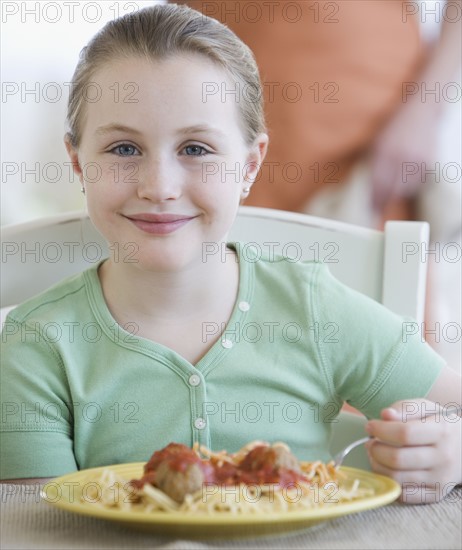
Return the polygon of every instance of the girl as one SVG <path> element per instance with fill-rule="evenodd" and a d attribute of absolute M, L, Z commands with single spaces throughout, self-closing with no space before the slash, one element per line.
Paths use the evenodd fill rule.
<path fill-rule="evenodd" d="M 416 503 L 429 488 L 436 500 L 461 480 L 459 424 L 438 415 L 420 422 L 423 411 L 461 400 L 459 378 L 418 336 L 402 341 L 402 320 L 378 304 L 337 282 L 322 264 L 243 256 L 239 244 L 225 242 L 241 200 L 247 197 L 268 149 L 257 66 L 248 48 L 226 27 L 186 7 L 158 4 L 109 23 L 82 52 L 73 80 L 68 113 L 69 131 L 64 141 L 86 197 L 90 219 L 110 244 L 111 258 L 77 276 L 71 277 L 15 309 L 6 320 L 19 328 L 5 342 L 3 356 L 2 478 L 24 482 L 106 464 L 147 460 L 153 451 L 173 441 L 235 451 L 251 439 L 284 440 L 300 458 L 328 460 L 329 425 L 345 400 L 369 416 L 368 432 L 380 439 L 368 447 L 373 470 L 419 486 L 412 496 Z M 336 341 L 313 338 L 309 325 L 332 323 L 338 328 Z M 50 342 L 42 328 L 51 321 L 75 328 L 57 342 Z M 239 329 L 246 323 L 268 328 L 265 336 L 254 342 L 240 338 Z M 288 325 L 300 327 L 304 336 L 296 341 L 279 329 Z M 85 338 L 84 326 L 97 326 L 99 338 Z M 207 330 L 211 326 L 225 327 L 223 333 Z M 129 257 L 113 252 L 134 249 Z"/>

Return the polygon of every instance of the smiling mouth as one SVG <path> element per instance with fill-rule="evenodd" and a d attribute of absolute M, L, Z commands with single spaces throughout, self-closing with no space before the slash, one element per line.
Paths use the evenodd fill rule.
<path fill-rule="evenodd" d="M 144 232 L 151 234 L 160 235 L 168 234 L 173 232 L 184 226 L 197 217 L 197 216 L 170 214 L 138 214 L 131 216 L 125 216 L 129 221 L 133 223 L 136 227 Z"/>

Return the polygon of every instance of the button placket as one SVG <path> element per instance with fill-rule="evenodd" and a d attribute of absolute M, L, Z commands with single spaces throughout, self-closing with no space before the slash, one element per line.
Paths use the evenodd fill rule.
<path fill-rule="evenodd" d="M 187 382 L 189 386 L 191 398 L 191 413 L 192 431 L 193 443 L 197 443 L 209 447 L 210 443 L 209 425 L 205 416 L 205 408 L 207 400 L 206 395 L 206 382 L 201 372 L 196 369 L 196 372 L 190 370 Z"/>
<path fill-rule="evenodd" d="M 230 349 L 234 346 L 235 342 L 225 336 L 226 337 L 222 338 L 221 343 L 222 347 L 226 349 Z M 250 306 L 249 302 L 245 301 L 240 301 L 238 305 L 238 309 L 242 312 L 244 313 L 250 310 Z M 225 333 L 226 335 L 226 330 Z"/>
<path fill-rule="evenodd" d="M 239 341 L 233 333 L 231 329 L 234 322 L 242 323 L 251 307 L 251 303 L 246 300 L 240 300 L 230 321 L 228 335 L 226 329 L 221 336 L 220 341 L 215 343 L 221 346 L 222 352 L 215 355 L 211 361 L 211 356 L 207 357 L 208 361 L 200 361 L 196 367 L 200 372 L 201 385 L 190 388 L 191 393 L 194 397 L 194 406 L 191 410 L 192 416 L 191 418 L 192 422 L 193 442 L 210 448 L 212 443 L 210 429 L 211 424 L 209 416 L 209 410 L 205 408 L 207 404 L 206 393 L 206 382 L 205 377 L 214 369 L 218 366 L 223 359 L 225 354 L 225 350 L 233 348 Z M 241 269 L 242 281 L 243 286 L 247 291 L 247 296 L 252 296 L 253 280 L 252 273 L 242 273 Z M 211 414 L 212 423 L 214 420 L 213 411 Z M 189 382 L 192 387 L 193 383 Z"/>

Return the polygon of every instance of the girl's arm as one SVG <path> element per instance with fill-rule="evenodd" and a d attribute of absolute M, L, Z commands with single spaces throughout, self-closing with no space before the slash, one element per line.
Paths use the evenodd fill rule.
<path fill-rule="evenodd" d="M 367 444 L 371 464 L 373 471 L 393 478 L 401 484 L 403 489 L 401 500 L 407 503 L 422 504 L 436 502 L 445 497 L 454 487 L 462 482 L 462 421 L 460 416 L 446 414 L 444 409 L 462 405 L 462 381 L 460 375 L 449 367 L 445 367 L 427 395 L 427 399 L 418 399 L 398 401 L 381 412 L 381 420 L 370 420 L 367 425 L 368 433 L 378 439 Z M 433 410 L 435 414 L 428 417 L 424 416 Z"/>
<path fill-rule="evenodd" d="M 461 405 L 462 397 L 462 378 L 455 370 L 447 366 L 442 371 L 427 395 L 427 398 L 431 401 L 439 403 L 443 406 L 450 403 L 455 403 L 459 406 Z"/>

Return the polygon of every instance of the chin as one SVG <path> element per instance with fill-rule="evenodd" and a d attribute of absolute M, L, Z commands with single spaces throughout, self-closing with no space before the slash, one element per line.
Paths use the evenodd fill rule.
<path fill-rule="evenodd" d="M 171 245 L 165 246 L 154 246 L 140 247 L 136 256 L 136 262 L 131 264 L 136 268 L 144 271 L 160 273 L 174 273 L 179 272 L 187 268 L 193 262 L 192 249 L 187 250 L 184 246 L 180 247 L 175 247 Z"/>

